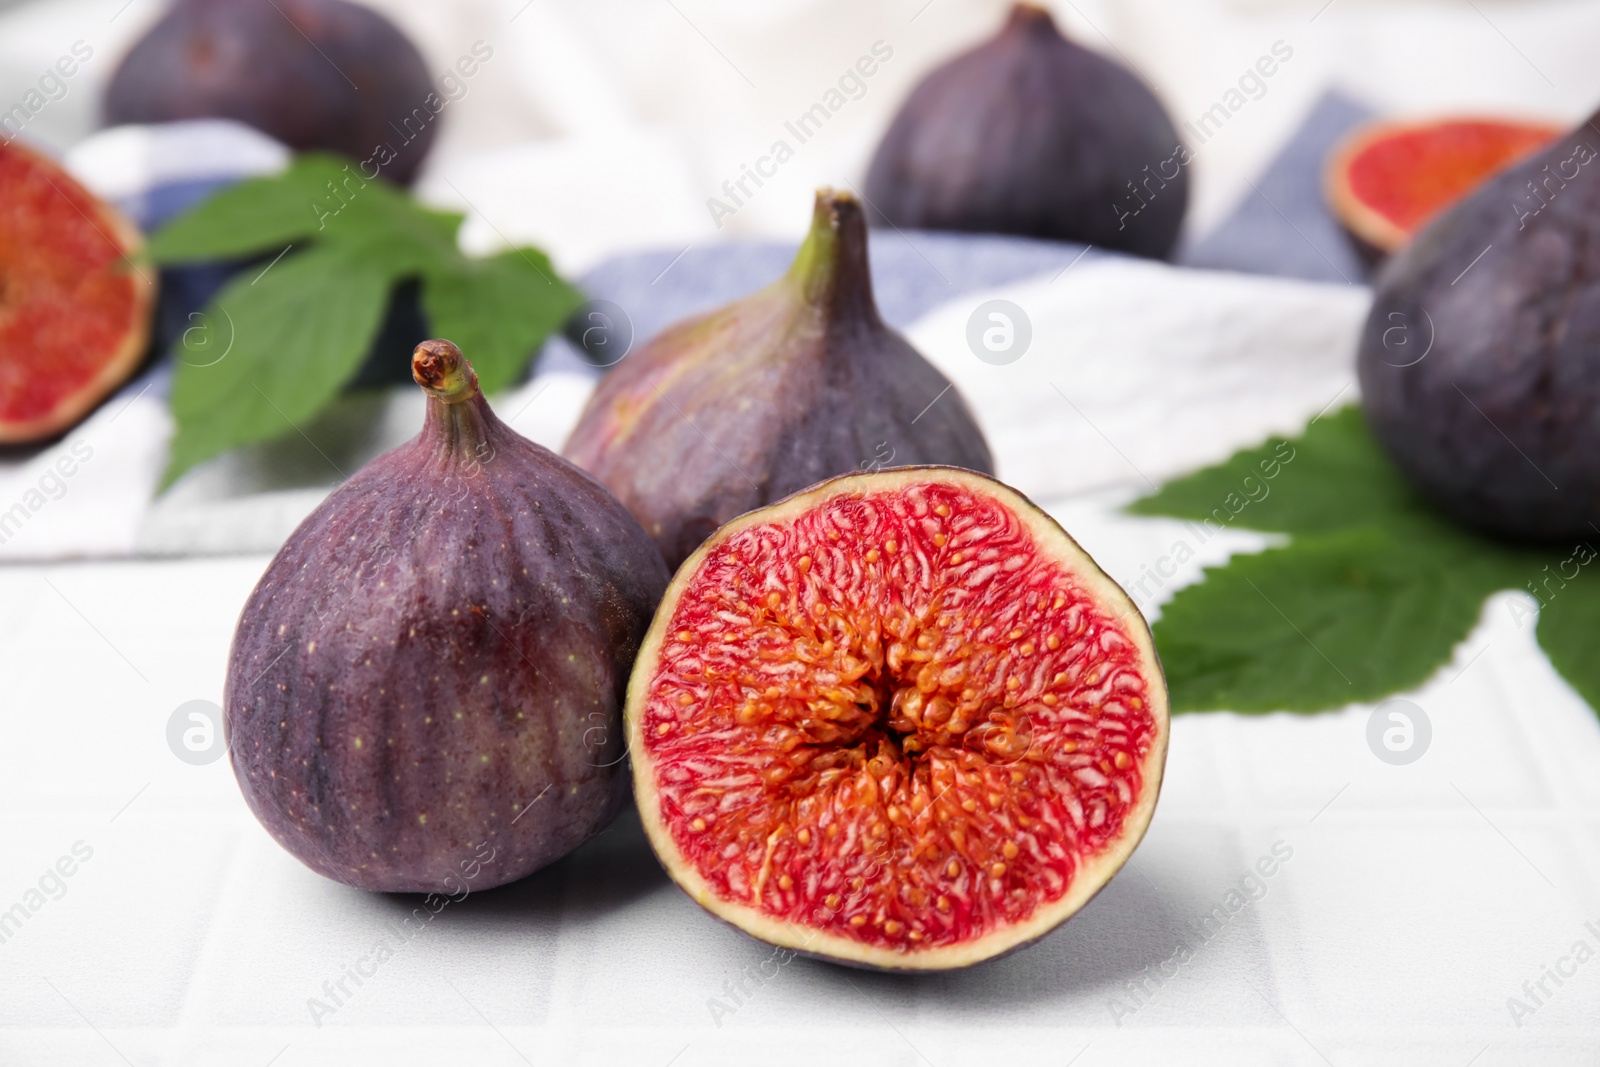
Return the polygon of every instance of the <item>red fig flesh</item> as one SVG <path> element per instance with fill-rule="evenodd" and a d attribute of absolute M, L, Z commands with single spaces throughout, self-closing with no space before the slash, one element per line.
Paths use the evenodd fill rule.
<path fill-rule="evenodd" d="M 1149 632 L 1133 604 L 1058 525 L 1013 490 L 980 475 L 951 468 L 904 468 L 840 477 L 731 522 L 700 547 L 678 572 L 649 631 L 629 685 L 627 727 L 640 813 L 651 843 L 674 879 L 711 913 L 774 945 L 847 963 L 890 969 L 935 970 L 972 965 L 1034 940 L 1076 912 L 1112 877 L 1144 834 L 1159 792 L 1167 744 L 1167 693 Z"/>
<path fill-rule="evenodd" d="M 135 371 L 146 352 L 151 307 L 155 296 L 155 271 L 141 260 L 143 243 L 137 229 L 53 163 L 16 142 L 0 144 L 0 445 L 48 440 L 77 424 Z"/>
<path fill-rule="evenodd" d="M 1417 122 L 1380 122 L 1358 129 L 1339 146 L 1327 166 L 1326 195 L 1330 208 L 1352 238 L 1364 261 L 1374 265 L 1403 246 L 1423 225 L 1496 172 L 1548 144 L 1563 131 L 1550 125 L 1481 118 L 1456 118 Z"/>

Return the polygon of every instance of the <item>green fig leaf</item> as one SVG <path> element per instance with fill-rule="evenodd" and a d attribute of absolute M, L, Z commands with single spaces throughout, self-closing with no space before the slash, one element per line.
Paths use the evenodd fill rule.
<path fill-rule="evenodd" d="M 1296 439 L 1274 438 L 1212 467 L 1178 478 L 1129 506 L 1129 511 L 1292 535 L 1288 544 L 1204 570 L 1201 582 L 1178 590 L 1153 628 L 1170 686 L 1174 711 L 1221 709 L 1248 712 L 1333 710 L 1356 702 L 1371 702 L 1420 685 L 1451 661 L 1454 649 L 1478 625 L 1486 597 L 1501 589 L 1521 589 L 1557 567 L 1562 575 L 1577 572 L 1597 554 L 1593 548 L 1527 549 L 1488 539 L 1443 519 L 1401 477 L 1373 439 L 1359 410 L 1349 408 L 1318 418 Z M 1600 579 L 1581 572 L 1542 608 L 1538 634 L 1554 665 L 1594 707 L 1600 707 L 1600 662 L 1590 651 L 1600 622 Z"/>
<path fill-rule="evenodd" d="M 347 163 L 327 154 L 300 155 L 282 174 L 249 179 L 218 192 L 168 223 L 151 237 L 146 250 L 154 262 L 165 265 L 238 258 L 276 250 L 317 235 L 321 224 L 315 207 L 330 198 L 327 183 L 345 180 Z"/>
<path fill-rule="evenodd" d="M 148 244 L 153 259 L 165 265 L 259 256 L 259 262 L 235 278 L 204 311 L 173 354 L 177 365 L 171 407 L 178 427 L 161 487 L 165 489 L 190 468 L 229 449 L 289 434 L 325 408 L 359 369 L 380 329 L 391 291 L 402 279 L 422 279 L 422 304 L 434 335 L 454 340 L 473 362 L 486 391 L 514 383 L 544 340 L 582 300 L 581 295 L 557 275 L 545 254 L 533 248 L 519 248 L 482 259 L 461 254 L 456 240 L 463 216 L 424 207 L 385 180 L 364 178 L 356 166 L 332 156 L 307 153 L 278 175 L 245 181 L 212 196 L 156 233 Z"/>
<path fill-rule="evenodd" d="M 1315 533 L 1363 525 L 1442 524 L 1398 473 L 1373 439 L 1359 408 L 1347 407 L 1314 420 L 1297 440 L 1272 437 L 1263 445 L 1240 451 L 1222 463 L 1176 479 L 1128 507 L 1134 514 L 1170 516 L 1262 531 Z"/>
<path fill-rule="evenodd" d="M 460 270 L 425 272 L 424 309 L 435 332 L 454 341 L 469 356 L 484 391 L 492 392 L 512 384 L 538 343 L 562 324 L 582 303 L 582 295 L 558 277 L 546 256 L 532 249 L 512 249 L 490 258 L 465 260 Z"/>
<path fill-rule="evenodd" d="M 1421 685 L 1443 664 L 1478 621 L 1484 599 L 1502 583 L 1497 569 L 1434 545 L 1396 538 L 1380 528 L 1366 527 L 1296 538 L 1289 546 L 1237 557 L 1205 572 L 1205 581 L 1181 590 L 1165 608 L 1153 630 L 1168 679 L 1175 712 L 1222 708 L 1248 712 L 1325 710 L 1377 699 Z"/>
<path fill-rule="evenodd" d="M 1543 601 L 1538 613 L 1537 638 L 1555 668 L 1593 708 L 1600 708 L 1600 656 L 1596 656 L 1596 638 L 1600 633 L 1600 576 L 1592 572 L 1600 539 L 1598 535 L 1593 543 L 1581 545 L 1552 563 L 1549 571 L 1540 570 L 1529 575 L 1536 586 L 1535 597 Z"/>
<path fill-rule="evenodd" d="M 175 373 L 170 403 L 177 427 L 162 485 L 163 490 L 190 467 L 234 447 L 291 433 L 328 404 L 360 364 L 382 320 L 388 300 L 389 280 L 380 273 L 357 269 L 349 256 L 335 248 L 317 248 L 287 257 L 258 278 L 245 273 L 226 285 L 200 321 L 205 340 L 175 349 Z M 307 293 L 324 294 L 324 299 L 307 300 Z"/>

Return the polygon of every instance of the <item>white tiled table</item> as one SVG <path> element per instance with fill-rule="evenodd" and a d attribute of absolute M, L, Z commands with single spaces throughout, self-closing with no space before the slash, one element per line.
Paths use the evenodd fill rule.
<path fill-rule="evenodd" d="M 0 904 L 7 908 L 80 839 L 94 853 L 0 950 L 0 1064 L 477 1064 L 963 1064 L 968 1062 L 1302 1064 L 1593 1064 L 1600 1056 L 1600 959 L 1583 965 L 1518 1027 L 1506 1003 L 1582 939 L 1599 949 L 1600 830 L 1600 721 L 1556 677 L 1500 596 L 1452 666 L 1416 695 L 1435 728 L 1428 754 L 1406 768 L 1380 763 L 1365 745 L 1366 707 L 1317 716 L 1186 715 L 1175 723 L 1165 792 L 1148 837 L 1129 866 L 1080 916 L 1030 950 L 964 973 L 921 978 L 875 975 L 798 959 L 749 991 L 732 1015 L 709 1006 L 770 951 L 702 913 L 660 873 L 631 815 L 569 859 L 521 883 L 449 906 L 318 1027 L 307 1004 L 383 937 L 412 903 L 349 890 L 310 873 L 275 845 L 245 811 L 225 761 L 194 768 L 167 750 L 165 721 L 182 701 L 220 698 L 227 645 L 236 613 L 266 559 L 0 568 L 0 660 L 9 684 L 0 719 Z M 1126 577 L 1172 542 L 1175 526 L 1116 516 L 1105 494 L 1053 509 L 1114 574 Z M 1195 928 L 1278 842 L 1292 851 L 1255 899 L 1204 940 Z M 1138 1000 L 1126 985 L 1155 972 L 1186 937 L 1194 956 Z"/>

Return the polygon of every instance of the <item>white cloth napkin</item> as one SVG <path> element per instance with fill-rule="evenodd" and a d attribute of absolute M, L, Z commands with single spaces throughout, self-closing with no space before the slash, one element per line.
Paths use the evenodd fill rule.
<path fill-rule="evenodd" d="M 374 0 L 407 30 L 440 76 L 481 41 L 493 51 L 442 114 L 440 140 L 418 187 L 424 197 L 469 213 L 463 243 L 477 252 L 524 240 L 546 246 L 569 274 L 623 250 L 703 244 L 741 235 L 798 236 L 810 188 L 860 178 L 879 131 L 921 74 L 998 23 L 1005 0 L 855 3 L 848 0 L 789 0 L 756 8 L 723 0 L 679 0 L 653 5 L 606 0 L 571 7 L 548 0 Z M 1065 31 L 1132 64 L 1157 88 L 1179 123 L 1202 114 L 1237 84 L 1240 73 L 1281 38 L 1295 55 L 1197 151 L 1190 232 L 1203 232 L 1250 190 L 1248 181 L 1329 84 L 1339 84 L 1389 110 L 1484 108 L 1576 119 L 1600 99 L 1600 73 L 1585 44 L 1600 34 L 1600 8 L 1547 0 L 1482 11 L 1435 0 L 1378 5 L 1352 0 L 1306 8 L 1286 0 L 1102 0 L 1054 5 Z M 0 559 L 269 548 L 314 504 L 316 493 L 218 505 L 207 517 L 179 514 L 192 489 L 172 494 L 170 509 L 138 510 L 159 469 L 161 412 L 142 410 L 147 395 L 113 423 L 118 403 L 74 432 L 96 452 L 62 492 L 48 472 L 56 457 L 0 462 Z M 94 54 L 28 121 L 23 136 L 61 150 L 94 128 L 97 98 L 121 54 L 162 12 L 157 0 L 34 0 L 0 16 L 0 101 L 23 100 L 57 58 L 81 40 Z M 1132 321 L 1104 326 L 1104 349 L 1153 345 L 1163 350 L 1081 380 L 1114 386 L 1114 413 L 1050 370 L 1083 419 L 1105 431 L 1075 442 L 1071 463 L 1048 463 L 1039 448 L 1064 427 L 1051 425 L 1040 393 L 1016 400 L 1029 425 L 1048 424 L 1032 451 L 1002 466 L 1024 482 L 1054 465 L 1043 485 L 1114 443 L 1153 481 L 1161 468 L 1147 448 L 1199 443 L 1177 432 L 1154 441 L 1107 424 L 1132 403 L 1155 402 L 1158 392 L 1139 395 L 1137 367 L 1204 355 L 1204 338 L 1226 343 L 1235 318 L 1180 297 L 1172 312 L 1121 293 L 1110 296 Z M 895 53 L 840 113 L 732 217 L 714 222 L 705 202 L 784 133 L 784 123 L 831 88 L 841 70 L 881 39 Z M 1309 348 L 1284 346 L 1277 373 L 1335 350 L 1317 324 L 1341 316 L 1338 295 L 1327 310 L 1285 314 L 1285 329 L 1307 329 Z M 110 193 L 183 157 L 173 152 L 109 177 Z M 954 374 L 974 399 L 990 385 L 1033 373 L 1020 363 L 981 380 Z M 117 485 L 115 497 L 85 491 L 96 471 Z M 270 148 L 238 155 L 250 167 L 271 167 Z M 206 497 L 230 497 L 220 472 Z M 1191 332 L 1180 315 L 1192 312 L 1206 328 Z M 1094 330 L 1092 315 L 1067 331 Z M 1327 378 L 1299 382 L 1315 392 Z M 1071 275 L 1095 276 L 1087 262 Z"/>
<path fill-rule="evenodd" d="M 1220 458 L 1270 432 L 1292 432 L 1323 408 L 1354 399 L 1351 358 L 1367 295 L 1360 289 L 1196 271 L 1121 259 L 1094 259 L 1070 267 L 1056 277 L 962 298 L 928 316 L 908 334 L 965 396 L 990 439 L 1001 477 L 1046 502 L 1086 489 L 1131 483 L 1147 489 L 1173 474 Z M 0 500 L 20 500 L 28 514 L 0 547 L 0 560 L 61 556 L 273 551 L 332 486 L 334 471 L 320 487 L 271 491 L 270 451 L 223 456 L 193 473 L 166 495 L 152 499 L 172 428 L 163 399 L 152 389 L 107 405 L 68 438 L 0 477 Z M 593 384 L 577 374 L 544 374 L 492 401 L 515 428 L 559 450 Z M 967 343 L 967 321 L 978 304 L 1001 297 L 1021 307 L 1032 323 L 1031 347 L 1012 365 L 995 366 L 980 360 Z M 368 455 L 411 437 L 421 426 L 421 395 L 403 387 L 367 405 Z M 75 451 L 92 455 L 56 490 L 50 471 Z"/>
<path fill-rule="evenodd" d="M 1147 491 L 1173 475 L 1219 460 L 1270 433 L 1297 433 L 1318 411 L 1356 400 L 1352 353 L 1370 296 L 1365 289 L 1173 268 L 1129 259 L 1107 259 L 1071 267 L 1065 274 L 958 300 L 925 317 L 908 336 L 955 384 L 972 406 L 994 449 L 1001 477 L 1042 501 L 1101 487 L 1131 484 Z M 1009 299 L 1031 320 L 1032 344 L 1016 362 L 995 366 L 974 356 L 967 329 L 974 309 L 994 299 Z"/>

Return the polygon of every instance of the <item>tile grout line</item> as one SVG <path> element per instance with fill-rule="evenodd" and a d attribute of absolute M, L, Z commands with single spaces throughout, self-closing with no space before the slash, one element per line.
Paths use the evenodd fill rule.
<path fill-rule="evenodd" d="M 1586 873 L 1591 884 L 1600 883 L 1600 860 L 1594 857 L 1582 832 L 1582 820 L 1595 818 L 1599 813 L 1583 804 L 1577 785 L 1578 776 L 1561 747 L 1545 736 L 1545 731 L 1527 729 L 1524 724 L 1545 721 L 1551 708 L 1529 708 L 1527 699 L 1506 682 L 1501 656 L 1485 655 L 1479 669 L 1487 669 L 1497 705 L 1509 710 L 1508 723 L 1534 759 L 1539 783 L 1546 789 L 1548 806 L 1533 814 L 1540 816 L 1530 824 L 1539 825 L 1546 819 L 1559 828 L 1568 852 L 1577 857 L 1580 871 Z M 1517 655 L 1545 660 L 1540 666 L 1555 676 L 1551 681 L 1558 685 L 1564 684 L 1531 632 L 1522 643 L 1508 644 Z M 1557 890 L 1565 897 L 1574 893 L 1570 888 Z M 1494 610 L 1492 599 L 1486 603 L 1485 613 Z M 1580 714 L 1592 714 L 1594 709 L 1581 708 Z M 1573 704 L 1582 706 L 1582 698 L 1574 696 Z"/>
<path fill-rule="evenodd" d="M 221 952 L 219 933 L 233 926 L 250 894 L 239 889 L 245 876 L 241 869 L 248 863 L 250 852 L 246 836 L 256 831 L 257 825 L 253 817 L 240 809 L 230 821 L 234 834 L 225 873 L 217 881 L 217 888 L 210 898 L 212 907 L 201 936 L 201 942 L 185 977 L 180 1003 L 173 1023 L 163 1044 L 168 1054 L 161 1062 L 187 1062 L 179 1053 L 192 1050 L 184 1047 L 207 1029 L 205 1021 L 193 1019 L 200 1003 L 206 1002 L 206 995 L 215 984 L 213 977 L 217 970 L 216 959 Z M 281 848 L 262 829 L 261 834 L 274 849 Z"/>

